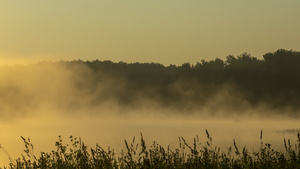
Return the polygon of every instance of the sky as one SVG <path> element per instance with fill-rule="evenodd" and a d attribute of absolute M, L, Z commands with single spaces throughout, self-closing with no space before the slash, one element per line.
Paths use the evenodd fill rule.
<path fill-rule="evenodd" d="M 211 60 L 217 58 L 225 59 L 227 55 L 237 55 L 246 52 L 257 58 L 262 58 L 262 54 L 275 51 L 280 48 L 300 51 L 300 23 L 299 0 L 254 0 L 248 1 L 232 0 L 122 0 L 0 0 L 0 65 L 44 61 L 73 60 L 110 60 L 116 62 L 122 61 L 129 62 L 154 62 L 166 65 L 173 64 L 180 65 L 187 62 L 194 63 L 204 60 Z"/>

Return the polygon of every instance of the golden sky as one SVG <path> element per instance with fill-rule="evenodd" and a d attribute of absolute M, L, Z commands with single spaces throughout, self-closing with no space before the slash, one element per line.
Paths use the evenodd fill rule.
<path fill-rule="evenodd" d="M 195 63 L 202 59 L 209 60 L 218 57 L 224 59 L 228 54 L 236 55 L 247 52 L 260 59 L 263 54 L 282 48 L 300 51 L 300 14 L 299 10 L 300 0 L 253 0 L 249 1 L 233 0 L 100 0 L 0 0 L 0 65 L 11 63 L 34 61 L 63 60 L 72 60 L 76 59 L 89 60 L 93 59 L 132 62 L 158 62 L 166 65 L 173 64 L 181 64 L 186 62 Z"/>

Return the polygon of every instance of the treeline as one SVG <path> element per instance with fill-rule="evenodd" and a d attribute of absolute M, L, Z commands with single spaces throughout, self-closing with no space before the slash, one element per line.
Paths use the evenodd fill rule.
<path fill-rule="evenodd" d="M 186 105 L 205 105 L 214 96 L 221 90 L 227 90 L 230 96 L 237 95 L 239 99 L 243 99 L 252 106 L 256 106 L 262 104 L 267 104 L 275 108 L 288 107 L 296 109 L 300 107 L 300 52 L 289 50 L 280 49 L 275 52 L 265 54 L 262 59 L 258 59 L 246 53 L 240 55 L 236 57 L 230 55 L 224 60 L 218 58 L 214 60 L 208 61 L 202 60 L 195 65 L 187 63 L 178 66 L 172 65 L 166 66 L 156 63 L 123 63 L 125 62 L 114 63 L 110 61 L 75 61 L 67 63 L 69 64 L 85 64 L 97 74 L 125 81 L 117 93 L 111 92 L 117 94 L 117 98 L 121 104 L 129 104 L 135 100 L 137 95 L 142 93 L 143 97 L 154 100 L 164 106 L 171 106 L 179 108 L 186 108 Z"/>
<path fill-rule="evenodd" d="M 263 59 L 258 59 L 246 53 L 236 56 L 227 56 L 225 61 L 219 58 L 209 61 L 203 60 L 194 65 L 187 63 L 180 66 L 172 65 L 166 66 L 156 63 L 126 63 L 124 62 L 114 63 L 110 61 L 83 61 L 79 60 L 75 61 L 64 61 L 52 63 L 41 63 L 27 67 L 34 72 L 40 71 L 39 75 L 27 75 L 31 77 L 38 77 L 32 83 L 28 83 L 28 80 L 21 82 L 15 80 L 14 86 L 20 86 L 13 89 L 11 83 L 7 83 L 7 87 L 3 87 L 2 94 L 4 100 L 9 100 L 7 104 L 12 104 L 18 98 L 18 103 L 23 103 L 22 98 L 26 98 L 27 105 L 41 105 L 36 100 L 44 99 L 46 103 L 55 102 L 56 105 L 66 106 L 71 109 L 76 109 L 82 107 L 92 107 L 96 105 L 106 104 L 109 101 L 116 103 L 124 109 L 128 108 L 132 109 L 144 106 L 155 106 L 175 110 L 181 112 L 188 112 L 195 109 L 200 111 L 207 108 L 211 111 L 219 109 L 229 111 L 233 110 L 241 111 L 244 109 L 262 107 L 279 110 L 288 108 L 290 110 L 298 110 L 300 106 L 300 52 L 281 49 L 274 52 L 263 55 Z M 23 82 L 27 83 L 28 89 L 23 89 Z M 24 68 L 21 73 L 26 72 L 28 68 Z M 39 81 L 40 85 L 38 86 L 35 81 Z M 47 71 L 46 67 L 53 67 Z M 10 107 L 16 107 L 14 104 Z M 65 69 L 58 69 L 62 67 Z"/>

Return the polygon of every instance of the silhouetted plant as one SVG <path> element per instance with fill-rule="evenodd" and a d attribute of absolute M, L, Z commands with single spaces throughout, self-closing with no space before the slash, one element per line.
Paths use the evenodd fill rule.
<path fill-rule="evenodd" d="M 198 137 L 194 138 L 194 142 L 191 146 L 183 137 L 179 137 L 179 149 L 171 150 L 169 146 L 166 149 L 154 141 L 148 148 L 142 134 L 139 143 L 136 143 L 135 136 L 130 143 L 125 140 L 125 144 L 126 150 L 122 152 L 119 158 L 115 156 L 114 150 L 109 149 L 106 151 L 97 144 L 94 150 L 92 147 L 89 151 L 80 138 L 70 136 L 71 145 L 64 145 L 61 138 L 55 143 L 56 150 L 49 153 L 41 152 L 40 157 L 36 157 L 33 152 L 33 146 L 29 139 L 22 138 L 25 144 L 25 155 L 21 155 L 22 157 L 12 161 L 7 168 L 15 169 L 20 168 L 77 168 L 88 169 L 101 168 L 108 169 L 115 168 L 130 169 L 135 168 L 139 169 L 152 168 L 175 168 L 205 169 L 209 168 L 213 169 L 218 168 L 243 168 L 247 169 L 258 168 L 273 168 L 277 169 L 286 168 L 300 168 L 300 134 L 296 135 L 299 137 L 294 149 L 289 140 L 284 140 L 285 152 L 280 152 L 273 149 L 269 143 L 264 143 L 262 138 L 263 132 L 260 137 L 261 145 L 259 151 L 250 153 L 245 147 L 241 150 L 233 140 L 234 152 L 230 146 L 225 153 L 218 147 L 213 145 L 212 138 L 206 129 L 207 140 L 203 146 Z"/>

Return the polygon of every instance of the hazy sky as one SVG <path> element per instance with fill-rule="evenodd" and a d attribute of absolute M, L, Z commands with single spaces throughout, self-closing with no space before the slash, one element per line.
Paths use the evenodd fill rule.
<path fill-rule="evenodd" d="M 14 62 L 54 60 L 72 60 L 76 59 L 89 60 L 93 59 L 131 62 L 157 62 L 165 64 L 181 64 L 185 62 L 195 63 L 201 59 L 210 60 L 219 57 L 223 59 L 229 54 L 236 55 L 247 52 L 259 58 L 267 52 L 271 52 L 281 48 L 300 51 L 300 14 L 299 10 L 300 0 L 253 0 L 249 1 L 233 0 L 0 0 L 0 61 L 2 65 L 8 63 Z"/>

